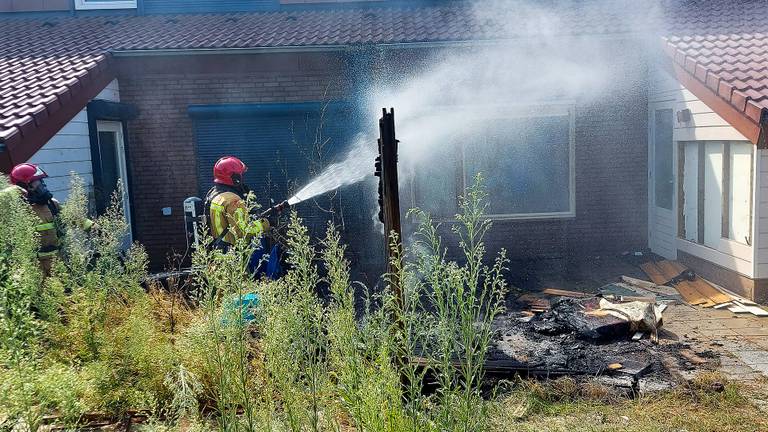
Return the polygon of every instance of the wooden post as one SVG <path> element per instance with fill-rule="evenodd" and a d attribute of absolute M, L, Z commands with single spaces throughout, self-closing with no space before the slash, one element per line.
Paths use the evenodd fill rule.
<path fill-rule="evenodd" d="M 402 290 L 394 259 L 401 259 L 402 251 L 401 246 L 402 238 L 400 214 L 398 172 L 397 162 L 398 142 L 395 136 L 394 109 L 390 107 L 390 113 L 384 108 L 382 117 L 379 121 L 380 137 L 378 141 L 379 154 L 378 167 L 380 171 L 380 211 L 379 218 L 384 223 L 386 237 L 385 241 L 387 264 L 386 269 L 392 280 L 393 290 L 399 305 L 403 306 Z M 390 244 L 391 236 L 393 232 L 397 235 L 397 245 L 394 251 Z"/>

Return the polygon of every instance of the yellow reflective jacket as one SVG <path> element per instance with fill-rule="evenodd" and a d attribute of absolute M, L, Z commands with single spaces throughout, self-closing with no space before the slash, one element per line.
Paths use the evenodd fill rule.
<path fill-rule="evenodd" d="M 244 238 L 248 240 L 263 235 L 268 228 L 268 223 L 264 220 L 251 221 L 248 210 L 245 203 L 237 193 L 227 191 L 218 193 L 210 201 L 210 214 L 209 214 L 211 234 L 214 239 L 221 239 L 229 245 L 233 245 L 238 238 Z"/>
<path fill-rule="evenodd" d="M 38 258 L 47 276 L 50 273 L 51 259 L 58 254 L 61 247 L 60 238 L 60 228 L 58 224 L 57 216 L 60 210 L 60 203 L 55 199 L 51 199 L 49 204 L 45 204 L 29 203 L 30 207 L 39 220 L 35 227 L 40 239 L 40 248 L 38 252 Z M 22 198 L 27 194 L 20 186 L 10 186 L 2 191 L 2 193 L 18 193 Z M 86 231 L 90 230 L 94 224 L 93 221 L 84 217 L 80 224 L 80 228 Z"/>

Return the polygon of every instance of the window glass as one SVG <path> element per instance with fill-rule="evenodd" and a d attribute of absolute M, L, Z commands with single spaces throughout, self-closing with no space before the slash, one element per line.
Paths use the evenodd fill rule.
<path fill-rule="evenodd" d="M 75 0 L 75 5 L 76 9 L 132 9 L 137 7 L 137 0 Z"/>
<path fill-rule="evenodd" d="M 98 211 L 101 213 L 109 206 L 113 195 L 117 189 L 117 184 L 120 176 L 119 172 L 117 154 L 117 138 L 115 132 L 107 131 L 98 131 L 101 172 L 101 190 L 95 191 Z"/>
<path fill-rule="evenodd" d="M 544 216 L 549 215 L 556 216 L 572 212 L 571 199 L 570 115 L 546 117 L 491 118 L 481 121 L 472 128 L 471 134 L 453 137 L 454 141 L 446 144 L 441 152 L 431 157 L 434 161 L 430 168 L 419 168 L 415 174 L 414 188 L 416 205 L 438 217 L 451 217 L 457 212 L 457 199 L 464 187 L 470 184 L 477 173 L 483 173 L 489 198 L 488 215 L 493 216 L 524 217 L 528 215 Z"/>
<path fill-rule="evenodd" d="M 673 124 L 672 126 L 673 114 L 672 109 L 655 110 L 654 131 L 654 170 L 655 202 L 656 206 L 671 210 L 673 205 L 673 191 L 674 187 L 673 168 Z"/>
<path fill-rule="evenodd" d="M 477 173 L 482 172 L 485 178 L 490 199 L 488 213 L 496 215 L 508 215 L 568 212 L 570 208 L 570 167 L 569 136 L 570 124 L 568 116 L 554 117 L 541 117 L 489 120 L 485 126 L 485 134 L 465 143 L 465 147 L 478 150 L 465 150 L 465 181 L 469 184 Z"/>

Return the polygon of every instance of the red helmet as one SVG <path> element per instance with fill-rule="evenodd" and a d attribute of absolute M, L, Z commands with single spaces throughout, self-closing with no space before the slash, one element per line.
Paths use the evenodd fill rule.
<path fill-rule="evenodd" d="M 37 165 L 26 163 L 18 164 L 12 169 L 10 177 L 11 181 L 14 185 L 28 186 L 32 182 L 48 177 L 48 175 L 40 168 Z"/>
<path fill-rule="evenodd" d="M 235 186 L 241 183 L 243 175 L 247 170 L 247 166 L 242 161 L 235 157 L 229 156 L 225 156 L 217 161 L 214 166 L 214 182 L 220 184 Z"/>

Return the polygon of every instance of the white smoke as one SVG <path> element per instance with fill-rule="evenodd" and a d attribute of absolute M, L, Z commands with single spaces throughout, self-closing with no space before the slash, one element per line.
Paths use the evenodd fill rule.
<path fill-rule="evenodd" d="M 368 111 L 372 115 L 367 123 L 373 130 L 383 107 L 394 107 L 401 164 L 409 167 L 400 171 L 405 177 L 421 164 L 445 163 L 434 155 L 450 151 L 445 144 L 457 138 L 482 134 L 488 118 L 520 115 L 532 110 L 547 109 L 550 105 L 583 103 L 604 92 L 617 77 L 616 54 L 616 42 L 650 32 L 647 24 L 655 11 L 647 2 L 605 1 L 601 2 L 563 1 L 546 2 L 546 9 L 528 1 L 476 1 L 471 11 L 472 21 L 482 27 L 483 37 L 493 41 L 479 42 L 473 46 L 443 48 L 429 56 L 419 69 L 402 70 L 402 63 L 386 68 L 388 52 L 383 54 L 385 63 L 368 94 Z M 294 204 L 338 187 L 358 182 L 371 174 L 376 150 L 376 137 L 370 133 L 357 139 L 345 160 L 331 166 L 292 198 Z M 603 32 L 604 27 L 621 34 L 602 37 L 591 34 Z M 568 29 L 565 25 L 595 25 L 601 28 Z M 485 151 L 481 147 L 463 151 Z M 573 36 L 582 32 L 587 36 Z"/>

